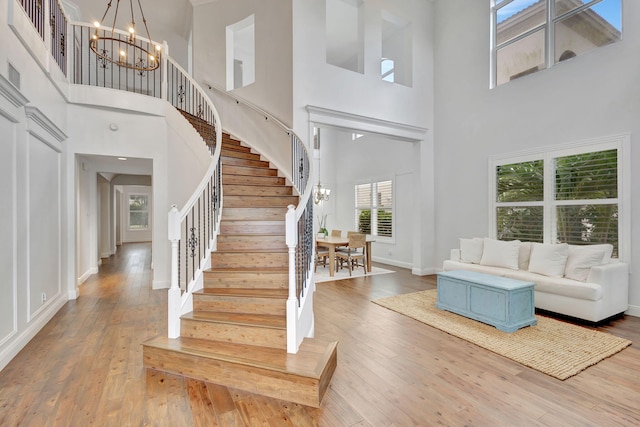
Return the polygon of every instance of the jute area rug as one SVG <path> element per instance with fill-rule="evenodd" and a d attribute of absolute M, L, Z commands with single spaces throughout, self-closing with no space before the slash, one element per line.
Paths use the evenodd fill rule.
<path fill-rule="evenodd" d="M 538 325 L 523 328 L 513 333 L 502 332 L 494 327 L 435 307 L 437 290 L 430 290 L 384 298 L 372 302 L 439 329 L 558 379 L 564 380 L 572 376 L 631 345 L 631 341 L 614 336 L 610 334 L 578 326 L 539 315 L 537 315 Z"/>

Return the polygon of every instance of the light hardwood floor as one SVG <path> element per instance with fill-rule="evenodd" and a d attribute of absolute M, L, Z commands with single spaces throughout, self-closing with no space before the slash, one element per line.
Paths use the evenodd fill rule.
<path fill-rule="evenodd" d="M 436 287 L 434 276 L 418 277 L 400 269 L 397 273 L 319 284 L 315 297 L 316 337 L 339 340 L 337 369 L 319 410 L 142 368 L 141 342 L 166 331 L 166 291 L 151 291 L 149 244 L 126 244 L 114 256 L 104 261 L 99 273 L 83 284 L 79 300 L 68 302 L 54 318 L 0 374 L 0 426 L 336 426 L 623 426 L 640 425 L 640 318 L 627 317 L 600 328 L 635 341 L 631 347 L 566 381 L 559 381 L 411 319 L 370 303 L 372 299 Z"/>

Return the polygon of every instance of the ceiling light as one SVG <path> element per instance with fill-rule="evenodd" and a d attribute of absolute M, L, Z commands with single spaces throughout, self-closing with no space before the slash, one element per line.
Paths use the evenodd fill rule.
<path fill-rule="evenodd" d="M 142 72 L 155 70 L 159 67 L 161 46 L 152 42 L 144 13 L 141 4 L 141 0 L 137 0 L 140 17 L 146 31 L 147 40 L 137 39 L 136 22 L 134 14 L 133 0 L 129 0 L 130 6 L 125 8 L 131 10 L 131 15 L 128 21 L 128 34 L 116 31 L 119 7 L 121 1 L 126 2 L 126 0 L 116 0 L 112 21 L 108 24 L 105 20 L 110 19 L 109 14 L 113 0 L 108 0 L 107 6 L 101 21 L 94 21 L 95 30 L 90 42 L 91 50 L 96 54 L 103 65 L 109 62 L 119 66 L 136 70 Z M 156 53 L 152 54 L 155 48 Z"/>

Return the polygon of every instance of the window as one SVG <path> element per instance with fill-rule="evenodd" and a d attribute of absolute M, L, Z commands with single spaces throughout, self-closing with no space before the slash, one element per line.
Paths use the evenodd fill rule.
<path fill-rule="evenodd" d="M 623 173 L 622 154 L 628 141 L 627 137 L 616 137 L 609 141 L 572 148 L 561 149 L 519 158 L 492 160 L 492 180 L 495 184 L 492 219 L 496 238 L 503 240 L 518 240 L 546 243 L 565 243 L 581 245 L 608 243 L 614 245 L 614 256 L 621 256 L 621 229 L 625 229 L 624 222 L 625 216 L 621 208 L 623 200 Z"/>
<path fill-rule="evenodd" d="M 555 64 L 587 52 L 595 48 L 617 42 L 621 39 L 622 0 L 491 0 L 492 48 L 491 86 L 495 87 L 509 81 L 550 67 Z"/>
<path fill-rule="evenodd" d="M 393 180 L 355 185 L 355 219 L 356 227 L 359 232 L 381 237 L 393 238 Z"/>
<path fill-rule="evenodd" d="M 149 228 L 149 199 L 148 195 L 132 194 L 129 197 L 129 230 L 144 230 Z"/>
<path fill-rule="evenodd" d="M 387 58 L 381 58 L 381 72 L 382 80 L 387 81 L 393 83 L 395 79 L 394 70 L 394 60 Z"/>

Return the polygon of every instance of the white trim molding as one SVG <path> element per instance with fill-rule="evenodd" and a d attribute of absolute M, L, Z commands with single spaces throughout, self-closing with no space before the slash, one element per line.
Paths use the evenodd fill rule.
<path fill-rule="evenodd" d="M 40 110 L 37 107 L 27 106 L 25 108 L 25 115 L 29 121 L 28 129 L 30 133 L 48 144 L 49 144 L 48 139 L 37 130 L 43 130 L 60 143 L 68 138 L 66 134 Z M 51 147 L 57 150 L 59 150 L 59 147 Z"/>
<path fill-rule="evenodd" d="M 360 130 L 367 132 L 385 135 L 408 141 L 415 142 L 424 140 L 428 130 L 427 128 L 358 115 L 340 111 L 328 109 L 307 104 L 306 109 L 309 115 L 309 120 L 311 123 L 327 125 L 345 129 Z"/>
<path fill-rule="evenodd" d="M 22 93 L 18 88 L 17 88 L 8 80 L 2 75 L 0 73 L 0 94 L 4 96 L 13 105 L 18 108 L 25 106 L 29 101 Z"/>

